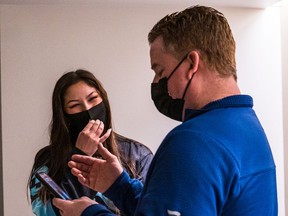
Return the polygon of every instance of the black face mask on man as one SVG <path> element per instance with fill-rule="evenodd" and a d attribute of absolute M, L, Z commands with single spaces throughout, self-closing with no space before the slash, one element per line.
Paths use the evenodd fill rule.
<path fill-rule="evenodd" d="M 195 74 L 193 74 L 186 87 L 182 97 L 181 99 L 174 99 L 169 95 L 168 88 L 168 81 L 175 72 L 187 57 L 189 53 L 187 53 L 174 69 L 168 77 L 169 78 L 165 77 L 161 79 L 160 79 L 158 83 L 152 83 L 151 86 L 151 95 L 155 105 L 159 112 L 160 112 L 166 116 L 173 119 L 178 121 L 182 121 L 182 115 L 185 101 L 184 98 L 187 90 L 192 79 L 194 75 Z"/>
<path fill-rule="evenodd" d="M 90 109 L 85 111 L 73 114 L 65 114 L 68 120 L 69 128 L 69 132 L 72 144 L 75 145 L 79 134 L 89 122 L 89 120 L 94 120 L 98 119 L 103 122 L 106 127 L 107 122 L 106 119 L 106 111 L 104 103 L 102 102 L 98 104 Z"/>

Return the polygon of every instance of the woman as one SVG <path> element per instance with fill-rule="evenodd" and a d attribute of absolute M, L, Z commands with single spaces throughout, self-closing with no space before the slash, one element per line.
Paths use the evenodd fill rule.
<path fill-rule="evenodd" d="M 29 179 L 28 184 L 30 188 L 30 195 L 32 206 L 32 210 L 35 215 L 45 216 L 60 215 L 58 209 L 52 205 L 51 200 L 53 197 L 46 188 L 41 185 L 39 181 L 35 177 L 35 172 L 45 172 L 57 183 L 61 186 L 72 199 L 86 196 L 106 206 L 116 213 L 121 214 L 111 201 L 110 201 L 101 194 L 82 185 L 78 181 L 70 172 L 67 163 L 74 153 L 87 155 L 97 157 L 97 147 L 100 142 L 113 154 L 119 159 L 124 169 L 126 169 L 131 177 L 139 178 L 144 182 L 151 161 L 153 156 L 151 151 L 144 145 L 115 133 L 112 129 L 112 120 L 110 107 L 106 91 L 92 73 L 84 70 L 76 70 L 78 71 L 65 73 L 57 82 L 54 89 L 52 99 L 52 109 L 53 115 L 50 124 L 50 141 L 49 145 L 43 148 L 36 154 L 34 164 Z"/>

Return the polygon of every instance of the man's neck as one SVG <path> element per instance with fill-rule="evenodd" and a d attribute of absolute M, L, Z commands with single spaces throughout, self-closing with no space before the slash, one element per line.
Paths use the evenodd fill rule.
<path fill-rule="evenodd" d="M 209 77 L 204 80 L 203 78 L 201 84 L 197 84 L 197 92 L 191 92 L 190 101 L 189 99 L 189 95 L 188 98 L 187 103 L 185 103 L 185 108 L 196 109 L 200 109 L 209 103 L 229 96 L 241 94 L 240 90 L 235 79 L 232 76 L 227 78 L 221 78 L 216 76 L 214 77 Z"/>

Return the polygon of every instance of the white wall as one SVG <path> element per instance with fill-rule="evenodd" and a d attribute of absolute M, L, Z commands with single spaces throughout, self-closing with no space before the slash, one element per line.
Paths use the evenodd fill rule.
<path fill-rule="evenodd" d="M 277 169 L 277 175 L 279 210 L 279 216 L 285 215 L 284 188 L 284 171 L 283 142 L 282 89 L 281 56 L 280 12 L 279 8 L 273 7 L 264 10 L 243 10 L 231 11 L 231 17 L 227 14 L 233 28 L 237 47 L 237 64 L 240 87 L 243 93 L 251 94 L 254 98 L 254 107 L 269 139 Z"/>
<path fill-rule="evenodd" d="M 55 82 L 64 72 L 82 67 L 92 71 L 103 83 L 109 95 L 112 107 L 115 128 L 117 132 L 143 142 L 155 152 L 164 135 L 177 123 L 166 118 L 157 112 L 150 98 L 150 84 L 153 74 L 150 68 L 147 34 L 154 24 L 166 14 L 187 6 L 127 5 L 78 5 L 42 5 L 0 6 L 1 36 L 1 86 L 2 106 L 4 206 L 5 216 L 26 215 L 32 215 L 31 209 L 26 200 L 25 193 L 25 187 L 35 154 L 39 149 L 48 143 L 48 126 L 51 114 L 51 95 Z M 277 168 L 279 207 L 279 215 L 284 216 L 284 189 L 282 106 L 280 19 L 278 8 L 270 8 L 265 10 L 247 9 L 219 8 L 227 17 L 231 24 L 237 44 L 237 56 L 239 83 L 243 93 L 251 94 L 255 100 L 255 109 L 258 114 L 270 141 Z"/>
<path fill-rule="evenodd" d="M 288 34 L 288 24 L 287 26 L 288 18 L 288 1 L 286 1 L 286 4 L 282 6 L 281 13 L 281 18 L 282 42 L 282 73 L 283 95 L 283 107 L 284 113 L 283 113 L 284 135 L 284 152 L 285 158 L 284 162 L 285 166 L 285 189 L 286 211 L 286 215 L 288 215 L 288 201 L 287 203 L 288 197 L 288 73 L 287 75 L 288 67 L 288 63 L 287 59 L 288 55 L 288 40 L 287 42 Z"/>

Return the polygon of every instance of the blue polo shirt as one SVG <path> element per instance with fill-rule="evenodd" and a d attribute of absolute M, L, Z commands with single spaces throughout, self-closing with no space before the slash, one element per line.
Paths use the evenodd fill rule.
<path fill-rule="evenodd" d="M 129 215 L 154 216 L 164 215 L 199 216 L 207 215 L 236 216 L 276 216 L 278 213 L 275 164 L 266 135 L 253 109 L 253 99 L 247 95 L 235 95 L 208 104 L 200 110 L 186 110 L 185 121 L 168 133 L 156 153 L 149 169 L 144 187 L 136 180 L 130 179 L 127 173 L 123 172 L 112 186 L 104 194 L 112 200 L 121 209 Z M 113 215 L 98 205 L 88 207 L 81 216 L 102 215 Z"/>

